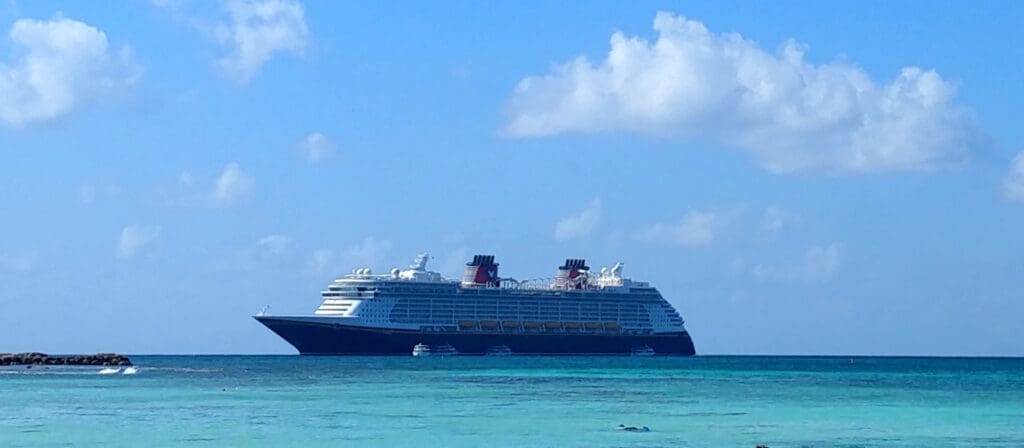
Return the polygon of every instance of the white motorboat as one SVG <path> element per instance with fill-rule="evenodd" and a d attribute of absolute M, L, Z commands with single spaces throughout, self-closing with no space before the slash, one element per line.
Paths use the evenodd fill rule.
<path fill-rule="evenodd" d="M 414 346 L 412 352 L 412 356 L 417 357 L 422 357 L 429 356 L 432 354 L 429 346 L 425 344 L 419 343 Z"/>

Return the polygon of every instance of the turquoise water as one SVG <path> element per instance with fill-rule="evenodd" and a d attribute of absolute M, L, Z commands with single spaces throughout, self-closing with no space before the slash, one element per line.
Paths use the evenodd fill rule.
<path fill-rule="evenodd" d="M 773 447 L 869 447 L 1024 446 L 1024 359 L 844 358 L 763 357 L 621 358 L 460 357 L 440 358 L 347 358 L 280 356 L 135 356 L 140 372 L 133 376 L 97 374 L 98 368 L 0 368 L 0 447 L 87 446 L 303 446 L 432 446 L 727 447 L 752 447 L 760 442 Z M 613 429 L 618 424 L 650 426 L 650 433 L 629 433 Z"/>

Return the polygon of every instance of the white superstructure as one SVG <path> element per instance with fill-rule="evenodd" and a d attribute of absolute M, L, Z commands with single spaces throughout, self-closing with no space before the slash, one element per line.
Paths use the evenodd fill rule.
<path fill-rule="evenodd" d="M 422 253 L 407 270 L 393 269 L 387 274 L 373 274 L 369 268 L 359 268 L 333 282 L 322 292 L 323 301 L 310 319 L 341 319 L 348 325 L 429 331 L 506 332 L 535 332 L 652 334 L 683 331 L 683 321 L 674 308 L 651 285 L 623 277 L 623 265 L 619 262 L 592 275 L 583 260 L 569 259 L 554 278 L 523 281 L 499 278 L 493 256 L 477 256 L 469 263 L 461 280 L 446 279 L 439 273 L 427 270 L 428 254 Z"/>

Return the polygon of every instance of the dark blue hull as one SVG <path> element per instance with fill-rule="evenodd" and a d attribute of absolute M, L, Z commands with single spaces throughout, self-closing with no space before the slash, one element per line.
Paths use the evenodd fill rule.
<path fill-rule="evenodd" d="M 621 334 L 516 333 L 482 332 L 427 332 L 408 330 L 392 330 L 293 320 L 268 316 L 255 316 L 257 320 L 294 346 L 303 355 L 410 355 L 414 346 L 421 343 L 431 346 L 452 345 L 460 354 L 473 355 L 485 355 L 489 348 L 504 345 L 515 354 L 528 355 L 629 355 L 637 347 L 649 346 L 657 355 L 687 356 L 696 354 L 693 343 L 687 332 L 639 335 Z"/>

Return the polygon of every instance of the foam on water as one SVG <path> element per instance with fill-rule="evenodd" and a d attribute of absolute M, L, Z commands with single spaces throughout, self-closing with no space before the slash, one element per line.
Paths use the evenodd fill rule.
<path fill-rule="evenodd" d="M 100 373 L 94 366 L 72 366 L 50 365 L 35 365 L 30 368 L 27 366 L 8 366 L 0 367 L 0 375 L 41 376 L 94 376 Z"/>

